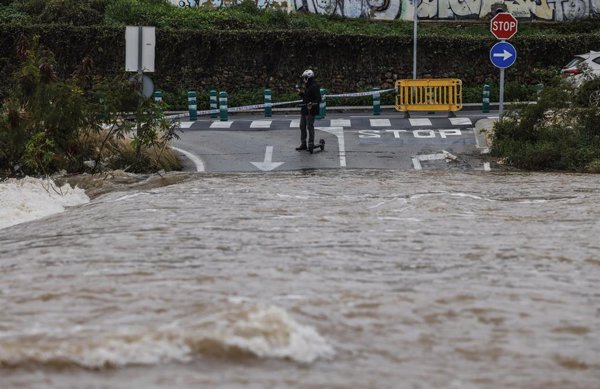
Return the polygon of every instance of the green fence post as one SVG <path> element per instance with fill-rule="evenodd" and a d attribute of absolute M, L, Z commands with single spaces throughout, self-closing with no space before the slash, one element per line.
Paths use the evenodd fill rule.
<path fill-rule="evenodd" d="M 326 115 L 326 102 L 325 95 L 327 91 L 323 88 L 320 89 L 321 98 L 321 102 L 319 105 L 319 115 L 315 118 L 318 119 L 324 119 Z"/>
<path fill-rule="evenodd" d="M 188 91 L 188 103 L 189 117 L 191 121 L 193 121 L 197 120 L 197 93 L 194 91 Z"/>
<path fill-rule="evenodd" d="M 272 117 L 272 91 L 269 89 L 265 89 L 264 92 L 264 105 L 265 105 L 264 109 L 265 113 L 265 117 Z"/>
<path fill-rule="evenodd" d="M 373 95 L 373 115 L 380 115 L 381 109 L 380 107 L 381 103 L 381 96 L 379 92 L 380 88 L 375 87 L 375 88 L 371 89 L 375 92 Z"/>
<path fill-rule="evenodd" d="M 162 102 L 162 91 L 158 90 L 156 91 L 155 91 L 153 95 L 154 95 L 154 101 L 158 103 Z"/>
<path fill-rule="evenodd" d="M 482 112 L 485 113 L 489 113 L 490 111 L 490 89 L 489 85 L 485 84 L 483 88 L 482 108 Z"/>
<path fill-rule="evenodd" d="M 216 110 L 218 109 L 218 105 L 217 92 L 216 90 L 210 90 L 209 94 L 210 96 L 210 110 Z M 217 118 L 217 113 L 211 113 L 210 116 L 212 118 Z"/>
<path fill-rule="evenodd" d="M 219 95 L 219 103 L 220 117 L 220 121 L 227 121 L 228 119 L 228 97 L 227 92 L 221 91 Z"/>

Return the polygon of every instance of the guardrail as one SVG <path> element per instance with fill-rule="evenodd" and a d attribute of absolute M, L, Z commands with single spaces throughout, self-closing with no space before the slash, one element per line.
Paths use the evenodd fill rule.
<path fill-rule="evenodd" d="M 462 109 L 462 81 L 457 79 L 426 79 L 414 80 L 397 80 L 396 85 L 397 93 L 395 106 L 397 111 L 404 112 L 407 116 L 410 111 L 446 111 L 451 114 Z"/>

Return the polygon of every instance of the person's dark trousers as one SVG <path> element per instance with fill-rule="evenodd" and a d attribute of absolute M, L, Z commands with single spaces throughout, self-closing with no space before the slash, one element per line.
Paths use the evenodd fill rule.
<path fill-rule="evenodd" d="M 308 131 L 308 145 L 314 145 L 314 125 L 315 117 L 309 114 L 302 114 L 300 120 L 301 140 L 301 144 L 305 146 L 307 139 L 307 129 Z"/>

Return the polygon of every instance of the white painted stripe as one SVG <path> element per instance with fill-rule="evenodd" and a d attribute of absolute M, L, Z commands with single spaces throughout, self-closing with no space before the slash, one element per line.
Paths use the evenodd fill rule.
<path fill-rule="evenodd" d="M 256 120 L 251 122 L 250 128 L 270 128 L 272 121 L 270 120 Z"/>
<path fill-rule="evenodd" d="M 195 164 L 197 173 L 198 172 L 205 172 L 205 167 L 203 162 L 200 158 L 193 154 L 189 152 L 179 148 L 171 146 L 172 149 L 179 152 L 183 154 L 188 158 Z"/>
<path fill-rule="evenodd" d="M 499 119 L 499 116 L 489 116 L 486 118 L 491 119 Z"/>
<path fill-rule="evenodd" d="M 422 166 L 420 162 L 423 161 L 428 161 L 444 159 L 449 160 L 456 161 L 458 158 L 454 155 L 444 150 L 440 153 L 434 154 L 426 154 L 418 155 L 412 158 L 413 166 L 415 170 L 422 170 Z"/>
<path fill-rule="evenodd" d="M 414 169 L 417 170 L 422 170 L 422 165 L 420 163 L 419 159 L 417 157 L 413 157 L 412 160 Z"/>
<path fill-rule="evenodd" d="M 191 121 L 189 122 L 182 122 L 184 121 L 180 122 L 180 127 L 183 128 L 189 128 L 195 123 Z"/>
<path fill-rule="evenodd" d="M 484 162 L 484 171 L 491 171 L 490 163 L 488 162 Z"/>
<path fill-rule="evenodd" d="M 331 127 L 351 127 L 351 120 L 347 119 L 331 119 L 330 124 Z"/>
<path fill-rule="evenodd" d="M 290 128 L 299 128 L 299 126 L 300 120 L 292 120 L 290 123 Z"/>
<path fill-rule="evenodd" d="M 391 126 L 390 120 L 388 119 L 370 119 L 370 125 L 373 127 L 382 127 Z"/>
<path fill-rule="evenodd" d="M 430 120 L 426 118 L 410 118 L 409 121 L 412 127 L 413 126 L 431 126 L 432 124 Z"/>
<path fill-rule="evenodd" d="M 210 126 L 210 128 L 230 128 L 233 123 L 233 121 L 213 121 L 213 122 Z"/>
<path fill-rule="evenodd" d="M 316 127 L 315 129 L 327 132 L 332 134 L 336 136 L 338 140 L 338 147 L 339 153 L 340 167 L 346 167 L 346 156 L 345 147 L 344 132 L 342 127 Z"/>
<path fill-rule="evenodd" d="M 472 125 L 472 122 L 470 118 L 458 117 L 452 117 L 454 118 L 449 118 L 449 119 L 453 126 L 454 125 Z"/>

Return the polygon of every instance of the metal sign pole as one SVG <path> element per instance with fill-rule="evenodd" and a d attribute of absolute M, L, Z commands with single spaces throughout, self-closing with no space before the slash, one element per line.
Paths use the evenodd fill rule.
<path fill-rule="evenodd" d="M 138 67 L 137 71 L 140 94 L 142 97 L 143 93 L 143 27 L 139 25 L 138 32 Z"/>
<path fill-rule="evenodd" d="M 417 22 L 418 18 L 417 11 L 417 1 L 419 0 L 413 0 L 413 79 L 415 79 L 416 81 L 417 75 Z"/>
<path fill-rule="evenodd" d="M 138 32 L 138 69 L 137 71 L 139 96 L 138 99 L 138 115 L 142 105 L 143 97 L 143 54 L 143 27 L 139 25 Z M 141 158 L 141 142 L 137 142 L 136 155 L 138 162 Z M 136 135 L 139 138 L 141 131 L 141 127 L 140 118 L 136 117 L 137 124 Z"/>
<path fill-rule="evenodd" d="M 504 75 L 505 69 L 501 67 L 500 71 L 499 92 L 499 118 L 501 119 L 503 114 L 504 94 Z"/>

